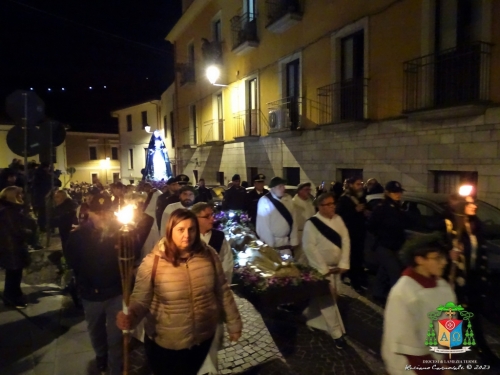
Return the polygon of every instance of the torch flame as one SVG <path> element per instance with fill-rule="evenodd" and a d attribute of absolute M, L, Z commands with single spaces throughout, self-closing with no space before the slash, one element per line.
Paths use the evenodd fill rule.
<path fill-rule="evenodd" d="M 125 225 L 129 224 L 132 222 L 134 215 L 134 206 L 132 205 L 128 205 L 124 207 L 118 212 L 114 212 L 117 217 L 118 221 Z"/>
<path fill-rule="evenodd" d="M 459 195 L 463 197 L 465 197 L 470 196 L 473 190 L 473 187 L 470 185 L 462 185 L 464 186 L 460 186 L 459 191 Z"/>

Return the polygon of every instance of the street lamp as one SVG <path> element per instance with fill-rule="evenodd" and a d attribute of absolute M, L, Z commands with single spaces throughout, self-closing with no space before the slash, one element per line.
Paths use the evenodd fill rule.
<path fill-rule="evenodd" d="M 219 68 L 215 65 L 210 65 L 206 70 L 206 75 L 208 80 L 212 85 L 226 87 L 227 85 L 222 84 L 218 84 L 216 83 L 219 78 L 221 73 Z"/>
<path fill-rule="evenodd" d="M 473 186 L 471 185 L 461 185 L 459 189 L 459 195 L 463 197 L 466 197 L 471 195 L 473 190 Z"/>

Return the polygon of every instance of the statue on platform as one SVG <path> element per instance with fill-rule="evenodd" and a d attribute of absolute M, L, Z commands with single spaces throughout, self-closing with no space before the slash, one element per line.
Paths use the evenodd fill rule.
<path fill-rule="evenodd" d="M 159 131 L 155 130 L 152 135 L 149 143 L 146 160 L 145 176 L 146 180 L 162 181 L 166 181 L 173 176 L 172 173 L 171 166 L 164 140 Z"/>

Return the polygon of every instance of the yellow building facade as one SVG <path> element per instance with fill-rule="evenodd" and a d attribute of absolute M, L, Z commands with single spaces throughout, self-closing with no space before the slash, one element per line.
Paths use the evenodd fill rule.
<path fill-rule="evenodd" d="M 495 104 L 500 102 L 500 51 L 495 46 L 500 40 L 500 26 L 492 21 L 492 14 L 500 14 L 500 0 L 480 0 L 469 2 L 454 0 L 233 0 L 196 0 L 183 2 L 183 15 L 166 38 L 175 45 L 176 76 L 174 110 L 177 136 L 177 169 L 193 177 L 204 177 L 208 183 L 227 183 L 235 172 L 250 180 L 254 173 L 284 176 L 291 183 L 340 179 L 352 174 L 361 174 L 366 178 L 375 177 L 382 181 L 399 180 L 410 190 L 448 192 L 465 179 L 477 184 L 480 197 L 500 205 L 500 195 L 493 186 L 500 181 L 499 147 L 500 135 L 500 113 Z M 220 74 L 213 85 L 206 77 L 208 66 L 216 66 Z"/>

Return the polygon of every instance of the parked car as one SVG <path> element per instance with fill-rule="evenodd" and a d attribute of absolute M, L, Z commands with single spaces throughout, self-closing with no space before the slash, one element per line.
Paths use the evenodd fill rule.
<path fill-rule="evenodd" d="M 443 224 L 445 210 L 448 199 L 448 195 L 444 194 L 422 193 L 404 193 L 402 198 L 404 209 L 412 211 L 418 215 L 419 219 L 417 223 L 414 227 L 407 231 L 409 236 L 434 232 L 438 228 L 445 228 Z M 484 234 L 487 241 L 489 266 L 491 272 L 500 273 L 500 209 L 480 200 L 476 200 L 477 207 L 477 216 L 484 226 Z M 384 198 L 383 194 L 374 194 L 367 197 L 368 205 L 373 206 Z M 373 246 L 373 237 L 367 241 L 367 247 Z M 369 258 L 373 258 L 373 255 L 367 254 Z"/>
<path fill-rule="evenodd" d="M 297 190 L 297 186 L 289 185 L 285 185 L 285 189 L 286 193 L 293 197 L 294 196 L 295 196 Z M 253 187 L 249 187 L 245 190 L 247 190 L 247 192 L 252 190 L 255 188 Z M 269 187 L 266 185 L 264 188 L 268 190 L 269 190 Z"/>
<path fill-rule="evenodd" d="M 212 196 L 212 201 L 214 205 L 215 206 L 219 206 L 221 205 L 223 200 L 224 194 L 227 189 L 225 186 L 208 186 L 211 192 Z"/>

